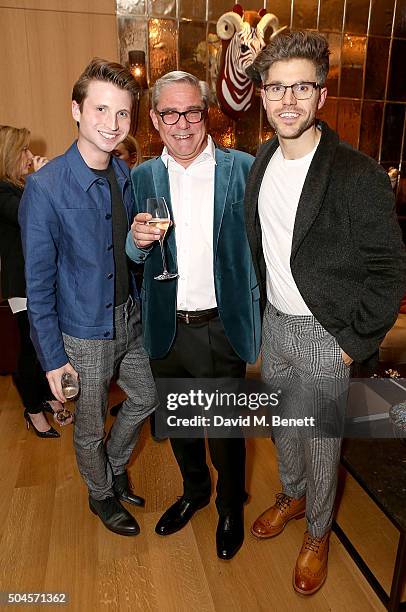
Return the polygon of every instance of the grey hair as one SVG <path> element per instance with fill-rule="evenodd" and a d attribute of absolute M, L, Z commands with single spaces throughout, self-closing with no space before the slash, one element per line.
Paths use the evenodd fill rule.
<path fill-rule="evenodd" d="M 260 75 L 263 82 L 266 79 L 268 71 L 275 62 L 284 61 L 291 59 L 307 59 L 314 63 L 316 70 L 316 74 L 317 82 L 322 86 L 325 84 L 329 69 L 329 50 L 328 43 L 325 37 L 317 32 L 303 31 L 291 31 L 291 32 L 277 35 L 257 56 L 252 65 L 252 74 L 248 75 L 254 80 L 255 73 Z"/>
<path fill-rule="evenodd" d="M 155 112 L 157 108 L 159 98 L 163 88 L 170 85 L 178 83 L 187 83 L 197 88 L 201 95 L 205 108 L 209 107 L 211 100 L 211 94 L 208 82 L 199 80 L 198 78 L 191 74 L 183 71 L 173 71 L 166 74 L 155 82 L 152 91 L 152 108 Z"/>

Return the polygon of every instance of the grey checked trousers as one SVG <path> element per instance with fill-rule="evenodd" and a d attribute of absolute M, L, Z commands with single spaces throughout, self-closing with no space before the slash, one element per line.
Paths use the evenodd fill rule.
<path fill-rule="evenodd" d="M 81 339 L 63 334 L 64 347 L 70 362 L 80 376 L 80 394 L 76 404 L 74 432 L 74 443 L 78 468 L 88 487 L 90 495 L 95 499 L 101 500 L 113 495 L 112 484 L 113 476 L 124 472 L 137 441 L 142 424 L 148 415 L 154 411 L 158 403 L 155 385 L 150 369 L 148 357 L 142 345 L 142 340 L 139 305 L 130 298 L 127 303 L 115 308 L 114 315 L 115 339 Z M 117 383 L 127 395 L 108 436 L 105 442 L 105 423 L 108 401 L 108 390 L 112 377 L 117 374 Z"/>
<path fill-rule="evenodd" d="M 278 457 L 279 474 L 284 493 L 297 499 L 306 494 L 306 516 L 309 533 L 315 537 L 321 537 L 331 528 L 336 491 L 339 460 L 349 380 L 350 368 L 344 364 L 338 342 L 311 316 L 295 316 L 281 313 L 268 302 L 264 315 L 262 345 L 262 377 L 265 382 L 282 387 L 280 417 L 299 418 L 314 416 L 315 428 L 279 427 L 273 429 Z"/>

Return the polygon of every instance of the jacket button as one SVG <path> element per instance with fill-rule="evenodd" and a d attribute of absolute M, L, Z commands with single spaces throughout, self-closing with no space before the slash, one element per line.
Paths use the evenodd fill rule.
<path fill-rule="evenodd" d="M 109 213 L 108 212 L 105 216 L 106 221 L 107 220 L 111 219 L 112 215 Z"/>
<path fill-rule="evenodd" d="M 104 332 L 104 337 L 106 337 L 110 336 L 110 332 L 109 331 L 105 331 L 107 332 Z"/>
<path fill-rule="evenodd" d="M 113 277 L 113 273 L 109 273 L 107 276 L 108 279 L 112 279 Z"/>
<path fill-rule="evenodd" d="M 145 255 L 143 254 L 141 254 L 140 257 L 141 260 L 145 259 Z"/>
<path fill-rule="evenodd" d="M 111 244 L 107 247 L 107 251 L 109 251 L 113 248 L 113 244 Z"/>
<path fill-rule="evenodd" d="M 112 307 L 112 303 L 108 303 L 107 305 L 106 303 L 106 308 L 111 308 Z"/>

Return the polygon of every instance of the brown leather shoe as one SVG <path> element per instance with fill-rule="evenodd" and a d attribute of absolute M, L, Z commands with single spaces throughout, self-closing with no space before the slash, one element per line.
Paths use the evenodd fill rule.
<path fill-rule="evenodd" d="M 264 539 L 275 536 L 282 532 L 288 521 L 294 518 L 298 519 L 303 517 L 305 513 L 305 495 L 299 499 L 293 498 L 282 493 L 276 494 L 276 501 L 275 505 L 269 508 L 256 519 L 251 529 L 251 533 L 258 538 Z"/>
<path fill-rule="evenodd" d="M 306 530 L 302 547 L 297 560 L 293 575 L 293 586 L 295 591 L 303 595 L 310 595 L 319 590 L 326 580 L 327 574 L 327 567 L 329 544 L 330 530 L 322 538 L 312 537 Z"/>

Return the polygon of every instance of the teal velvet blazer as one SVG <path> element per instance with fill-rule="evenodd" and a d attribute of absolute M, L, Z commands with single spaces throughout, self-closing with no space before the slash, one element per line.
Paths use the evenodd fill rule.
<path fill-rule="evenodd" d="M 254 158 L 244 152 L 216 147 L 215 187 L 213 237 L 213 258 L 215 290 L 219 314 L 229 342 L 243 361 L 252 362 L 256 360 L 260 345 L 260 323 L 259 290 L 250 254 L 244 219 L 244 195 L 246 179 Z M 130 233 L 127 238 L 126 253 L 136 263 L 145 263 L 143 284 L 141 292 L 144 345 L 151 358 L 163 358 L 169 351 L 175 338 L 177 322 L 176 315 L 177 279 L 160 282 L 153 278 L 162 272 L 162 260 L 158 241 L 148 250 L 137 249 Z M 172 211 L 168 172 L 160 157 L 144 162 L 133 170 L 131 174 L 135 201 L 135 214 L 145 211 L 146 198 L 161 196 L 165 197 L 172 218 Z M 168 271 L 177 272 L 176 227 L 170 227 L 164 242 Z"/>

